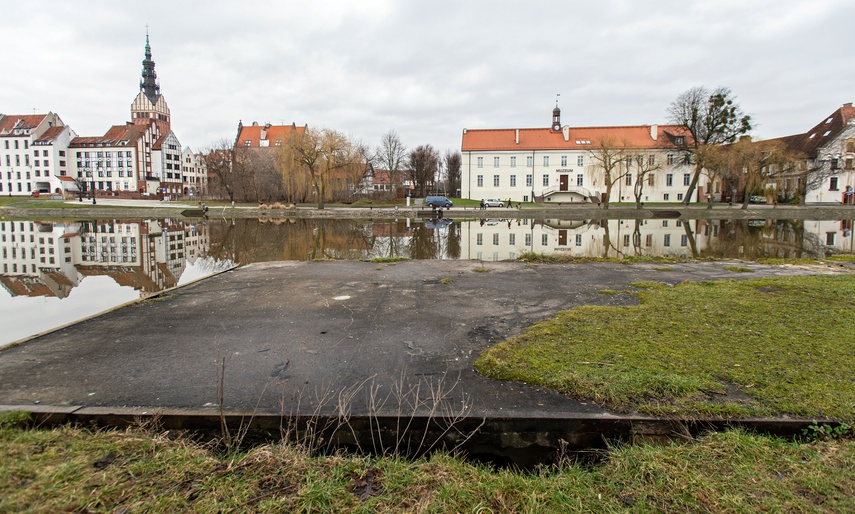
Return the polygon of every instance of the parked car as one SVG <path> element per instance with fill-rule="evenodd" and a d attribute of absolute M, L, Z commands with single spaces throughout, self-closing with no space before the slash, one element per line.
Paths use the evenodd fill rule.
<path fill-rule="evenodd" d="M 765 196 L 755 195 L 751 195 L 749 198 L 749 202 L 752 203 L 766 203 L 766 198 Z"/>
<path fill-rule="evenodd" d="M 505 206 L 504 202 L 496 199 L 484 199 L 483 202 L 485 207 L 503 207 Z"/>
<path fill-rule="evenodd" d="M 435 207 L 448 208 L 453 206 L 453 202 L 444 196 L 427 196 L 425 202 L 426 206 L 431 207 Z"/>

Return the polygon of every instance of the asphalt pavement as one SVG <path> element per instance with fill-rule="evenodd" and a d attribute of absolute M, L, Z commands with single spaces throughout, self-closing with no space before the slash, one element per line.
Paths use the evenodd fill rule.
<path fill-rule="evenodd" d="M 472 414 L 494 417 L 539 417 L 553 415 L 610 415 L 596 405 L 523 384 L 490 380 L 475 372 L 472 364 L 482 350 L 561 310 L 581 305 L 624 305 L 636 302 L 633 296 L 601 294 L 602 289 L 626 289 L 634 281 L 654 280 L 674 284 L 684 281 L 818 273 L 817 268 L 739 263 L 754 272 L 737 274 L 723 269 L 733 262 L 693 262 L 670 264 L 666 272 L 657 264 L 596 263 L 529 266 L 519 262 L 415 261 L 392 263 L 328 262 L 273 262 L 247 266 L 193 283 L 0 351 L 0 404 L 10 408 L 35 406 L 71 409 L 85 407 L 183 410 L 215 413 L 221 400 L 228 411 L 304 414 L 337 412 L 391 414 L 412 408 L 466 408 Z"/>

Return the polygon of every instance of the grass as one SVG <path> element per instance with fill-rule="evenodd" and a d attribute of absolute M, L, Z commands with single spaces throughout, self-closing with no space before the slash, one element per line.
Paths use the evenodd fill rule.
<path fill-rule="evenodd" d="M 474 364 L 479 372 L 494 378 L 542 385 L 571 396 L 592 400 L 619 410 L 683 416 L 761 416 L 782 415 L 855 421 L 855 360 L 852 353 L 855 335 L 855 275 L 831 275 L 688 283 L 669 288 L 657 283 L 634 284 L 640 305 L 616 307 L 584 306 L 560 313 L 554 318 L 534 325 L 520 335 L 486 350 Z"/>
<path fill-rule="evenodd" d="M 592 257 L 574 256 L 561 253 L 544 254 L 530 251 L 522 252 L 517 258 L 517 261 L 529 263 L 556 264 L 588 263 L 593 262 L 608 262 L 625 264 L 648 263 L 674 263 L 685 262 L 689 259 L 669 257 L 635 256 L 628 256 L 620 258 L 604 257 Z M 705 258 L 703 259 L 691 259 L 692 260 L 714 260 Z"/>
<path fill-rule="evenodd" d="M 0 415 L 0 511 L 5 512 L 372 512 L 756 512 L 852 512 L 855 508 L 855 441 L 845 438 L 809 442 L 789 441 L 734 431 L 712 434 L 687 444 L 664 446 L 641 444 L 613 448 L 597 466 L 564 464 L 528 472 L 477 465 L 442 453 L 412 461 L 401 458 L 344 455 L 314 456 L 298 447 L 276 444 L 223 454 L 206 446 L 152 430 L 94 431 L 67 426 L 49 430 L 22 427 L 7 414 Z"/>
<path fill-rule="evenodd" d="M 489 268 L 483 267 L 477 267 L 473 269 L 474 272 L 481 273 L 486 273 L 490 271 Z"/>
<path fill-rule="evenodd" d="M 410 260 L 405 257 L 377 257 L 379 258 L 374 258 L 369 262 L 376 263 L 395 263 Z"/>
<path fill-rule="evenodd" d="M 722 269 L 729 271 L 737 273 L 749 273 L 753 271 L 749 268 L 744 267 L 740 266 L 726 266 Z"/>

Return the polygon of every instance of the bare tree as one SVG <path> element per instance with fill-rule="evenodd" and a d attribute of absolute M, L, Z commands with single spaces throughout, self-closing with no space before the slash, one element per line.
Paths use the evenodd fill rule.
<path fill-rule="evenodd" d="M 290 161 L 306 173 L 312 185 L 312 193 L 316 198 L 319 209 L 324 209 L 326 201 L 334 198 L 353 184 L 355 176 L 364 175 L 365 163 L 350 141 L 345 135 L 329 129 L 313 130 L 307 128 L 303 133 L 291 135 L 287 143 L 292 154 Z"/>
<path fill-rule="evenodd" d="M 681 126 L 686 132 L 685 148 L 695 162 L 695 168 L 683 202 L 688 205 L 697 185 L 704 167 L 703 154 L 700 149 L 707 146 L 732 143 L 740 136 L 748 133 L 752 128 L 750 116 L 744 114 L 729 88 L 719 87 L 712 91 L 702 86 L 689 89 L 681 94 L 668 108 L 669 121 L 673 124 Z"/>
<path fill-rule="evenodd" d="M 452 192 L 452 195 L 456 196 L 461 187 L 461 177 L 462 157 L 460 152 L 448 150 L 445 155 L 445 159 L 446 177 L 448 190 Z"/>
<path fill-rule="evenodd" d="M 662 169 L 661 159 L 656 159 L 655 156 L 638 154 L 627 158 L 627 162 L 634 162 L 636 171 L 635 178 L 633 185 L 633 191 L 635 198 L 637 209 L 641 209 L 642 205 L 641 199 L 644 191 L 645 185 L 652 185 L 653 173 L 658 170 Z M 627 175 L 631 175 L 631 171 L 627 171 Z"/>
<path fill-rule="evenodd" d="M 401 141 L 399 135 L 393 130 L 391 130 L 381 138 L 381 141 L 374 154 L 374 160 L 379 168 L 388 170 L 391 190 L 396 197 L 397 189 L 400 184 L 404 168 L 406 164 L 407 156 L 406 148 Z"/>
<path fill-rule="evenodd" d="M 626 155 L 626 151 L 627 143 L 625 142 L 619 145 L 613 138 L 606 136 L 596 141 L 595 145 L 588 153 L 594 162 L 594 166 L 603 172 L 605 191 L 603 202 L 603 208 L 608 209 L 613 186 L 626 175 L 627 171 L 622 165 Z"/>
<path fill-rule="evenodd" d="M 208 173 L 212 178 L 209 184 L 209 195 L 221 198 L 225 197 L 234 203 L 235 199 L 234 187 L 235 179 L 232 169 L 233 151 L 233 146 L 232 142 L 224 138 L 219 140 L 202 150 L 203 155 Z"/>
<path fill-rule="evenodd" d="M 415 189 L 417 195 L 424 196 L 427 188 L 434 184 L 440 160 L 440 154 L 430 145 L 421 145 L 409 153 L 407 165 L 407 171 L 410 179 Z"/>

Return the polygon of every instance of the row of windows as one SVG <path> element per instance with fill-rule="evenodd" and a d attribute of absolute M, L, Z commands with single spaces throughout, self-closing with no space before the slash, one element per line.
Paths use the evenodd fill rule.
<path fill-rule="evenodd" d="M 106 151 L 108 152 L 99 151 L 81 152 L 77 151 L 76 154 L 77 159 L 80 160 L 83 158 L 86 158 L 94 160 L 96 157 L 102 159 L 105 157 L 109 159 L 112 158 L 119 158 L 123 157 L 130 158 L 132 157 L 132 151 L 118 151 L 114 152 Z M 61 151 L 61 156 L 64 155 Z"/>
<path fill-rule="evenodd" d="M 576 186 L 580 187 L 584 186 L 584 174 L 577 174 L 576 179 Z M 674 179 L 674 174 L 668 173 L 666 176 L 666 186 L 673 186 Z M 501 179 L 501 175 L 493 175 L 493 187 L 500 187 Z M 683 175 L 683 186 L 689 186 L 691 179 L 691 174 L 687 173 Z M 484 187 L 484 175 L 476 175 L 477 187 Z M 510 175 L 510 180 L 509 187 L 517 187 L 517 175 Z M 627 174 L 625 178 L 625 185 L 630 186 L 633 182 L 633 174 Z M 533 176 L 530 174 L 526 174 L 526 187 L 531 187 L 533 182 Z M 549 175 L 543 175 L 542 180 L 542 185 L 547 188 L 550 183 Z M 654 186 L 654 174 L 647 174 L 648 186 Z M 832 186 L 836 189 L 836 179 L 832 179 Z M 636 179 L 639 176 L 635 175 Z"/>
<path fill-rule="evenodd" d="M 633 155 L 625 157 L 625 166 L 631 169 L 636 162 L 641 167 L 645 158 L 644 155 Z M 647 166 L 656 166 L 656 156 L 652 154 L 646 156 Z M 666 157 L 667 165 L 673 165 L 678 161 L 674 154 L 669 153 Z M 577 155 L 576 163 L 577 167 L 584 167 L 585 155 Z M 560 167 L 568 167 L 568 156 L 563 154 L 560 158 Z M 493 167 L 498 169 L 501 165 L 501 157 L 493 156 Z M 517 156 L 509 156 L 509 166 L 513 168 L 517 166 Z M 550 167 L 550 155 L 542 156 L 543 167 Z M 484 168 L 484 157 L 476 157 L 476 164 L 478 168 Z M 533 167 L 533 156 L 526 156 L 526 167 L 530 168 Z M 684 164 L 689 164 L 690 157 L 687 153 L 684 160 Z"/>
<path fill-rule="evenodd" d="M 14 149 L 20 149 L 19 142 L 20 144 L 20 140 L 16 139 L 12 141 L 14 141 Z M 10 143 L 9 139 L 4 140 L 5 146 L 4 144 L 6 150 L 10 149 Z M 28 140 L 23 140 L 23 149 L 27 149 L 29 148 L 29 144 Z"/>
<path fill-rule="evenodd" d="M 623 237 L 623 247 L 629 247 L 631 242 L 633 246 L 640 247 L 641 245 L 640 234 L 625 234 Z M 671 247 L 671 234 L 663 234 L 663 247 Z M 541 235 L 541 246 L 549 246 L 549 234 L 545 233 Z M 483 233 L 476 233 L 476 246 L 484 246 Z M 647 234 L 645 238 L 645 246 L 649 247 L 653 246 L 653 234 Z M 583 243 L 582 234 L 575 234 L 575 246 L 581 247 Z M 496 233 L 492 235 L 492 244 L 496 246 L 500 245 L 500 234 Z M 528 232 L 525 236 L 524 246 L 532 246 L 532 235 Z M 516 234 L 510 233 L 508 236 L 508 244 L 512 246 L 516 244 Z M 688 236 L 682 233 L 681 237 L 680 246 L 684 247 L 688 246 Z"/>

